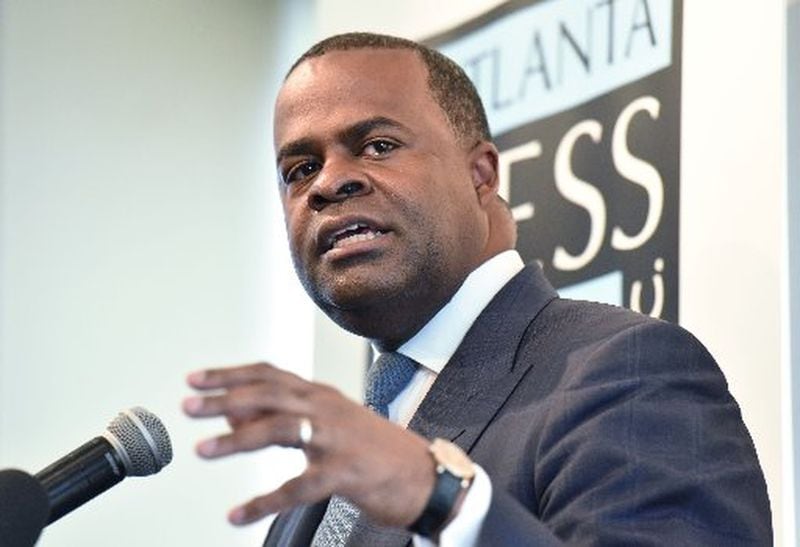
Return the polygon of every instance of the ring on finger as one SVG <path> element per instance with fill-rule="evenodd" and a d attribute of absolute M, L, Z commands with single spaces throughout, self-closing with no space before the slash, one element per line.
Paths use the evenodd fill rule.
<path fill-rule="evenodd" d="M 299 432 L 300 448 L 305 448 L 311 443 L 313 435 L 313 427 L 311 421 L 308 417 L 301 417 L 299 424 Z"/>

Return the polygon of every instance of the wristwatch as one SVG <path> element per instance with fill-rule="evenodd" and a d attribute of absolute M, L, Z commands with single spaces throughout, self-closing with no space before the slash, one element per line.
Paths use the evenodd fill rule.
<path fill-rule="evenodd" d="M 433 458 L 436 465 L 436 480 L 433 490 L 425 508 L 419 518 L 410 526 L 409 530 L 424 537 L 435 538 L 448 522 L 458 501 L 470 486 L 475 475 L 474 465 L 467 455 L 456 445 L 438 437 L 429 446 L 429 451 Z"/>

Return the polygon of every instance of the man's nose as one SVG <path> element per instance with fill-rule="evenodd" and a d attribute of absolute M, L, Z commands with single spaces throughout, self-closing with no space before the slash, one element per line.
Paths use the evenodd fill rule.
<path fill-rule="evenodd" d="M 330 204 L 340 202 L 352 197 L 364 195 L 371 191 L 371 184 L 367 175 L 354 167 L 351 162 L 337 160 L 329 162 L 316 177 L 308 196 L 308 204 L 314 211 L 320 211 Z"/>

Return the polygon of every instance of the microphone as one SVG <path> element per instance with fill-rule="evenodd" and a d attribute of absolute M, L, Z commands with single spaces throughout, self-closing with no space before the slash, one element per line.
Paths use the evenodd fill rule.
<path fill-rule="evenodd" d="M 50 507 L 46 492 L 38 481 L 31 475 L 23 471 L 15 469 L 0 470 L 0 547 L 32 547 L 36 542 L 42 530 L 46 525 Z"/>
<path fill-rule="evenodd" d="M 112 421 L 104 433 L 81 446 L 36 474 L 36 478 L 45 490 L 49 503 L 50 510 L 47 524 L 51 523 L 118 483 L 127 476 L 144 476 L 157 473 L 172 460 L 172 449 L 170 439 L 166 429 L 157 416 L 140 407 L 135 407 L 119 413 Z"/>

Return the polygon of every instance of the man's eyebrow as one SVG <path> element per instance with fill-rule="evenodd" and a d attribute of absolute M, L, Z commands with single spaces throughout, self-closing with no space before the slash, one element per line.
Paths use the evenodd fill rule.
<path fill-rule="evenodd" d="M 386 129 L 408 130 L 404 125 L 397 121 L 383 116 L 377 116 L 357 122 L 340 132 L 339 137 L 341 141 L 346 143 L 359 142 L 375 130 Z"/>
<path fill-rule="evenodd" d="M 337 136 L 341 142 L 349 143 L 358 142 L 374 131 L 387 128 L 408 131 L 408 128 L 401 123 L 388 117 L 380 116 L 376 116 L 355 123 L 339 132 Z M 303 138 L 290 142 L 280 148 L 275 161 L 279 163 L 287 157 L 294 156 L 312 155 L 317 151 L 318 147 L 315 140 L 311 138 Z"/>
<path fill-rule="evenodd" d="M 276 158 L 276 162 L 279 163 L 285 158 L 291 156 L 295 156 L 308 155 L 312 154 L 315 149 L 314 140 L 305 138 L 288 143 L 280 148 Z"/>

